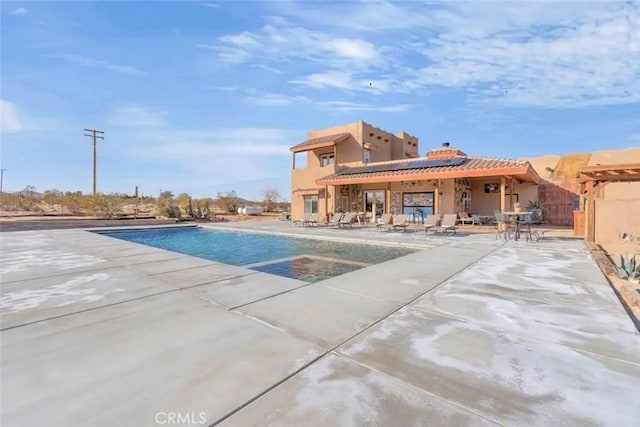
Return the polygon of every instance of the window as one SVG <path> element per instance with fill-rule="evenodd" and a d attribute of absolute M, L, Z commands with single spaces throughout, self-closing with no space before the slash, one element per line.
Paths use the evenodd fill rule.
<path fill-rule="evenodd" d="M 321 167 L 323 167 L 334 164 L 335 159 L 334 158 L 334 154 L 325 154 L 320 156 L 320 163 Z"/>
<path fill-rule="evenodd" d="M 308 196 L 303 196 L 304 200 L 304 213 L 318 213 L 318 195 L 312 195 Z"/>
<path fill-rule="evenodd" d="M 371 160 L 371 152 L 369 150 L 365 150 L 364 153 L 364 157 L 363 159 L 364 163 L 369 163 Z"/>
<path fill-rule="evenodd" d="M 341 212 L 350 212 L 351 210 L 349 205 L 350 199 L 350 197 L 348 196 L 342 196 L 341 199 Z"/>

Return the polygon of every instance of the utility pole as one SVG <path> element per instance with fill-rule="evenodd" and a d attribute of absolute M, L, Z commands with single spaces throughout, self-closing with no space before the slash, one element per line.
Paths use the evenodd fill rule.
<path fill-rule="evenodd" d="M 0 171 L 0 211 L 2 208 L 3 188 L 3 179 L 4 171 L 6 171 L 6 169 L 5 168 L 1 168 Z"/>
<path fill-rule="evenodd" d="M 86 133 L 83 135 L 92 138 L 93 146 L 93 198 L 94 208 L 95 210 L 96 195 L 97 191 L 96 180 L 96 144 L 98 139 L 104 140 L 104 132 L 99 130 L 89 129 L 83 129 Z"/>

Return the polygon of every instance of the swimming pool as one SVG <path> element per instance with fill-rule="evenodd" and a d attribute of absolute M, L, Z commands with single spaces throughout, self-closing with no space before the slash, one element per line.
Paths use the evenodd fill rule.
<path fill-rule="evenodd" d="M 112 237 L 228 264 L 250 268 L 255 270 L 311 282 L 315 282 L 416 252 L 408 248 L 336 242 L 332 241 L 227 231 L 209 230 L 197 227 L 187 228 L 169 228 L 115 231 L 101 231 L 97 233 Z"/>

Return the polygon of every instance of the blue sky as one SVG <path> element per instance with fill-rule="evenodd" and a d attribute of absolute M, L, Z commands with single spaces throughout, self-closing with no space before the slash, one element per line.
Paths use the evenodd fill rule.
<path fill-rule="evenodd" d="M 288 148 L 305 139 L 308 131 L 362 120 L 392 132 L 403 130 L 419 137 L 421 154 L 447 140 L 469 154 L 514 158 L 640 146 L 640 3 L 565 2 L 295 2 L 291 1 L 239 2 L 1 2 L 1 50 L 2 168 L 6 168 L 5 189 L 13 192 L 32 184 L 39 190 L 52 189 L 91 191 L 91 145 L 81 129 L 96 128 L 107 132 L 98 149 L 98 191 L 132 193 L 136 184 L 143 194 L 155 195 L 166 189 L 202 197 L 232 190 L 247 198 L 259 198 L 265 187 L 275 185 L 288 200 L 291 158 Z"/>

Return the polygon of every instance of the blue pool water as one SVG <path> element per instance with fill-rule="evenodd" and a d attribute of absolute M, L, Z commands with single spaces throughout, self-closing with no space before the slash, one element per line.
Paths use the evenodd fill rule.
<path fill-rule="evenodd" d="M 211 230 L 194 227 L 192 228 L 174 228 L 99 232 L 108 236 L 177 252 L 210 260 L 238 266 L 247 266 L 256 270 L 312 282 L 321 280 L 361 268 L 367 265 L 379 263 L 412 253 L 413 249 L 354 244 L 311 239 L 293 238 L 281 236 Z"/>

